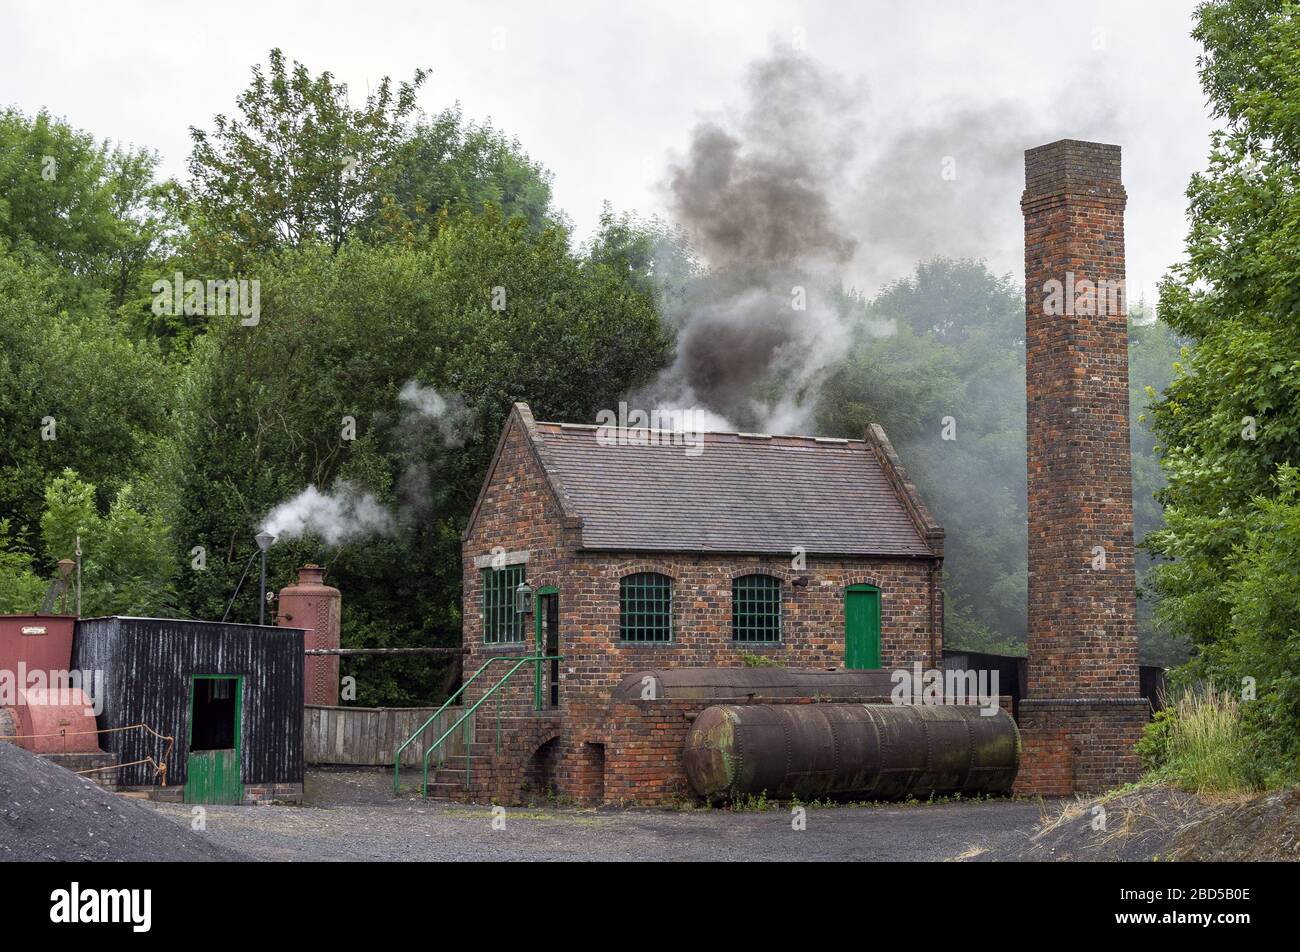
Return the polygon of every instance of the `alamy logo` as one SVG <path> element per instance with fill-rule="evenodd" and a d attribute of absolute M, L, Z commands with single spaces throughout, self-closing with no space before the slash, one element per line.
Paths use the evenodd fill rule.
<path fill-rule="evenodd" d="M 686 456 L 699 456 L 704 450 L 704 437 L 707 412 L 695 408 L 654 410 L 630 409 L 626 401 L 620 401 L 617 411 L 603 408 L 596 415 L 597 423 L 596 442 L 602 446 L 684 446 Z"/>
<path fill-rule="evenodd" d="M 1123 279 L 1094 281 L 1087 278 L 1077 278 L 1074 272 L 1066 271 L 1064 282 L 1052 278 L 1044 283 L 1043 314 L 1049 316 L 1113 316 L 1123 314 L 1125 283 Z"/>
<path fill-rule="evenodd" d="M 155 296 L 151 309 L 156 316 L 241 316 L 241 325 L 251 327 L 260 324 L 260 280 L 237 279 L 209 280 L 186 279 L 179 270 L 172 279 L 160 279 L 152 284 L 151 289 Z"/>
<path fill-rule="evenodd" d="M 151 889 L 90 889 L 82 890 L 78 882 L 73 882 L 69 889 L 59 889 L 51 892 L 50 922 L 61 924 L 94 923 L 130 923 L 136 933 L 150 932 L 152 893 Z"/>
<path fill-rule="evenodd" d="M 892 703 L 903 705 L 971 705 L 979 707 L 981 716 L 995 716 L 1000 709 L 999 698 L 999 674 L 998 670 L 924 669 L 920 662 L 914 662 L 912 670 L 896 669 L 890 676 L 894 686 L 891 692 Z"/>

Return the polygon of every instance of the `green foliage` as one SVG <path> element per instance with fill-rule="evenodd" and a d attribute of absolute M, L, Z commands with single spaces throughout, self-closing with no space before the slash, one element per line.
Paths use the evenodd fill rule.
<path fill-rule="evenodd" d="M 859 439 L 870 421 L 882 424 L 928 505 L 947 533 L 945 550 L 948 644 L 977 650 L 1023 642 L 1026 574 L 1023 347 L 1016 330 L 1023 325 L 1023 295 L 1008 278 L 996 278 L 979 262 L 938 259 L 919 265 L 913 276 L 887 287 L 871 302 L 849 351 L 824 388 L 819 411 L 819 431 Z"/>
<path fill-rule="evenodd" d="M 51 481 L 45 492 L 46 503 L 41 525 L 47 561 L 74 557 L 79 539 L 82 552 L 82 614 L 87 617 L 112 614 L 165 615 L 174 613 L 173 580 L 177 573 L 170 531 L 160 517 L 143 513 L 133 505 L 131 485 L 122 486 L 105 516 L 97 509 L 95 486 L 81 480 L 73 470 L 67 470 Z"/>
<path fill-rule="evenodd" d="M 46 585 L 32 570 L 33 558 L 31 552 L 17 539 L 12 536 L 9 519 L 0 519 L 0 613 L 32 613 L 40 607 Z"/>
<path fill-rule="evenodd" d="M 388 77 L 383 77 L 360 109 L 349 104 L 347 87 L 326 71 L 314 77 L 301 62 L 288 66 L 280 49 L 270 51 L 268 70 L 254 65 L 252 83 L 237 99 L 238 117 L 216 116 L 212 133 L 193 127 L 188 215 L 194 252 L 201 261 L 246 265 L 246 255 L 322 241 L 336 252 L 360 223 L 377 212 L 382 196 L 389 193 L 396 170 L 395 159 L 404 139 L 403 121 L 415 108 L 415 95 L 428 73 L 417 69 L 412 81 L 393 87 Z"/>
<path fill-rule="evenodd" d="M 459 106 L 444 110 L 428 120 L 417 122 L 404 138 L 392 160 L 392 196 L 372 224 L 372 228 L 393 230 L 395 220 L 415 226 L 432 224 L 439 211 L 454 215 L 464 211 L 482 212 L 489 206 L 498 207 L 506 218 L 522 217 L 534 232 L 559 223 L 551 205 L 552 175 L 528 156 L 517 140 L 508 137 L 488 123 L 480 124 L 464 118 Z"/>
<path fill-rule="evenodd" d="M 1244 706 L 1252 746 L 1269 754 L 1271 771 L 1294 774 L 1300 714 L 1287 666 L 1295 670 L 1294 610 L 1285 587 L 1294 579 L 1294 478 L 1288 464 L 1300 457 L 1300 245 L 1300 8 L 1288 0 L 1220 0 L 1200 6 L 1195 36 L 1205 44 L 1200 75 L 1214 113 L 1225 125 L 1213 138 L 1207 171 L 1194 176 L 1188 190 L 1190 219 L 1186 261 L 1174 269 L 1161 290 L 1160 317 L 1190 342 L 1162 399 L 1151 409 L 1168 485 L 1161 492 L 1167 526 L 1149 535 L 1148 548 L 1162 560 L 1153 571 L 1153 590 L 1160 596 L 1159 615 L 1169 629 L 1189 636 L 1198 654 L 1186 675 L 1236 685 L 1249 676 L 1258 679 L 1261 700 Z"/>
<path fill-rule="evenodd" d="M 172 380 L 150 342 L 132 342 L 99 305 L 82 311 L 65 296 L 67 285 L 56 268 L 40 260 L 22 261 L 7 253 L 0 242 L 0 508 L 19 536 L 35 535 L 48 481 L 66 468 L 73 468 L 99 487 L 102 506 L 143 467 L 167 430 L 167 401 Z"/>
<path fill-rule="evenodd" d="M 144 264 L 162 243 L 161 190 L 152 181 L 158 158 L 150 152 L 108 146 L 41 111 L 31 118 L 12 108 L 0 113 L 0 235 L 10 247 L 43 255 L 87 289 L 108 291 L 113 306 L 120 305 L 138 280 Z"/>
<path fill-rule="evenodd" d="M 1282 464 L 1276 479 L 1276 496 L 1256 496 L 1247 511 L 1243 536 L 1223 570 L 1225 596 L 1231 607 L 1230 627 L 1223 637 L 1206 647 L 1203 657 L 1206 667 L 1233 679 L 1233 683 L 1254 686 L 1255 699 L 1243 704 L 1245 723 L 1252 737 L 1252 746 L 1275 783 L 1300 781 L 1300 632 L 1300 471 L 1289 464 Z"/>
<path fill-rule="evenodd" d="M 1169 760 L 1170 739 L 1176 719 L 1175 710 L 1166 707 L 1156 711 L 1150 722 L 1144 727 L 1143 734 L 1135 746 L 1135 752 L 1138 756 L 1144 773 L 1150 775 L 1155 774 L 1164 769 Z"/>
<path fill-rule="evenodd" d="M 203 544 L 211 555 L 208 572 L 185 573 L 180 584 L 185 605 L 196 617 L 219 617 L 252 548 L 252 532 L 271 507 L 311 485 L 328 490 L 342 478 L 371 493 L 398 515 L 396 535 L 355 540 L 332 550 L 311 539 L 274 546 L 270 570 L 275 587 L 290 581 L 295 566 L 309 560 L 328 563 L 331 579 L 347 593 L 346 644 L 373 647 L 458 643 L 460 624 L 460 536 L 512 400 L 527 400 L 542 418 L 587 419 L 654 373 L 666 358 L 668 343 L 650 298 L 630 288 L 607 268 L 583 266 L 559 230 L 532 231 L 521 217 L 508 221 L 493 207 L 444 220 L 437 233 L 413 246 L 346 243 L 335 255 L 323 244 L 288 250 L 262 266 L 262 320 L 258 326 L 214 325 L 193 352 L 194 385 L 182 410 L 175 525 L 181 550 Z M 349 663 L 346 673 L 358 675 L 360 703 L 411 703 L 436 695 L 442 662 L 370 658 Z M 466 443 L 454 447 L 432 434 L 414 434 L 397 394 L 409 380 L 463 399 Z M 246 590 L 230 617 L 256 618 L 255 598 Z M 343 440 L 343 416 L 355 417 L 358 439 Z M 492 308 L 496 287 L 505 288 L 504 310 Z"/>
<path fill-rule="evenodd" d="M 1243 719 L 1243 707 L 1232 693 L 1219 690 L 1208 684 L 1183 692 L 1172 706 L 1160 711 L 1146 728 L 1136 750 L 1146 771 L 1146 780 L 1170 783 L 1192 793 L 1236 793 L 1257 791 L 1265 785 L 1249 749 Z"/>

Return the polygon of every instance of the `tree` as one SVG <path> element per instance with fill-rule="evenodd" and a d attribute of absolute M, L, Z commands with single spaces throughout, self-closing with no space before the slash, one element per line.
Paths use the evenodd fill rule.
<path fill-rule="evenodd" d="M 90 134 L 78 131 L 42 111 L 30 119 L 13 108 L 0 113 L 0 235 L 12 250 L 35 250 L 89 289 L 107 290 L 113 307 L 120 306 L 136 284 L 146 263 L 158 254 L 166 231 L 161 202 L 161 187 L 153 181 L 158 159 L 155 153 L 97 143 Z"/>
<path fill-rule="evenodd" d="M 131 341 L 98 303 L 83 308 L 62 270 L 40 259 L 22 261 L 8 253 L 0 239 L 0 507 L 17 539 L 35 537 L 48 481 L 66 468 L 73 468 L 99 487 L 99 503 L 106 506 L 121 488 L 146 469 L 153 454 L 170 429 L 167 401 L 173 385 L 171 370 L 162 366 L 156 348 L 148 341 Z"/>
<path fill-rule="evenodd" d="M 1168 485 L 1161 493 L 1167 526 L 1148 537 L 1149 549 L 1163 560 L 1153 571 L 1160 615 L 1171 629 L 1190 638 L 1198 651 L 1191 675 L 1221 678 L 1235 686 L 1241 677 L 1261 674 L 1241 666 L 1243 580 L 1233 574 L 1247 550 L 1252 573 L 1265 578 L 1271 550 L 1279 580 L 1287 576 L 1287 521 L 1279 521 L 1275 550 L 1265 535 L 1251 532 L 1252 513 L 1279 496 L 1284 466 L 1300 456 L 1300 254 L 1300 9 L 1291 0 L 1220 0 L 1200 6 L 1194 36 L 1204 44 L 1200 81 L 1223 128 L 1213 136 L 1208 170 L 1194 175 L 1188 190 L 1190 223 L 1185 262 L 1174 268 L 1161 289 L 1161 319 L 1189 341 L 1172 382 L 1152 411 Z M 1261 681 L 1261 698 L 1273 689 Z"/>
<path fill-rule="evenodd" d="M 465 524 L 512 400 L 529 400 L 540 416 L 589 420 L 663 365 L 669 344 L 650 299 L 604 265 L 589 265 L 572 253 L 563 230 L 533 231 L 520 216 L 509 220 L 491 206 L 484 214 L 442 215 L 436 233 L 409 246 L 346 242 L 336 254 L 322 244 L 289 250 L 258 266 L 263 277 L 262 320 L 258 326 L 214 325 L 194 349 L 195 382 L 181 411 L 180 493 L 173 521 L 180 550 L 203 544 L 210 554 L 207 572 L 185 572 L 178 583 L 188 611 L 197 617 L 220 617 L 252 548 L 252 535 L 269 509 L 313 484 L 326 493 L 344 481 L 373 497 L 395 517 L 393 533 L 352 538 L 333 546 L 312 537 L 279 542 L 270 550 L 273 585 L 283 584 L 302 561 L 323 561 L 348 600 L 344 637 L 350 646 L 456 645 L 460 634 L 460 529 Z M 442 661 L 367 659 L 345 665 L 359 679 L 359 702 L 392 704 L 428 701 L 439 692 Z M 414 420 L 400 393 L 411 382 L 457 399 L 461 446 Z M 246 591 L 231 613 L 235 619 L 255 618 L 256 601 Z M 345 438 L 344 416 L 355 420 L 355 440 Z"/>
<path fill-rule="evenodd" d="M 8 614 L 34 612 L 40 607 L 46 585 L 33 569 L 33 554 L 23 540 L 13 537 L 9 519 L 0 519 L 0 613 Z"/>
<path fill-rule="evenodd" d="M 178 564 L 173 555 L 170 533 L 160 516 L 144 514 L 134 506 L 130 484 L 121 487 L 106 515 L 101 515 L 96 500 L 96 486 L 80 479 L 70 468 L 47 485 L 41 527 L 47 562 L 74 557 L 79 542 L 82 555 L 82 616 L 117 614 L 154 616 L 174 613 L 172 580 L 176 576 Z"/>
<path fill-rule="evenodd" d="M 254 65 L 252 83 L 237 99 L 237 117 L 216 116 L 212 133 L 192 127 L 188 215 L 193 253 L 202 261 L 240 267 L 248 255 L 320 241 L 336 252 L 361 222 L 377 213 L 382 197 L 390 192 L 397 169 L 395 159 L 405 139 L 404 120 L 416 107 L 416 94 L 428 73 L 417 69 L 411 82 L 394 85 L 385 76 L 359 109 L 349 104 L 347 84 L 338 83 L 328 71 L 313 77 L 301 62 L 287 67 L 281 50 L 272 49 L 267 70 Z"/>
<path fill-rule="evenodd" d="M 888 286 L 866 306 L 847 354 L 829 376 L 818 406 L 818 432 L 859 439 L 870 421 L 884 426 L 937 520 L 947 530 L 945 550 L 946 641 L 950 646 L 1001 653 L 1021 653 L 1026 635 L 1027 566 L 1023 293 L 1007 278 L 993 276 L 981 262 L 938 259 L 920 263 L 912 276 Z M 1161 512 L 1153 496 L 1160 483 L 1149 429 L 1141 415 L 1146 391 L 1162 388 L 1172 374 L 1179 344 L 1167 326 L 1149 321 L 1139 310 L 1130 321 L 1130 390 L 1136 535 L 1161 525 Z M 1170 663 L 1184 658 L 1179 642 L 1161 630 L 1144 601 L 1138 613 L 1143 662 Z M 1139 565 L 1139 580 L 1146 570 L 1146 560 Z"/>
<path fill-rule="evenodd" d="M 495 129 L 490 122 L 481 124 L 465 119 L 458 105 L 414 125 L 395 152 L 387 177 L 392 183 L 392 197 L 378 211 L 370 225 L 372 235 L 400 230 L 403 225 L 432 227 L 438 213 L 482 212 L 492 204 L 507 218 L 522 217 L 534 232 L 561 222 L 552 207 L 552 175 L 526 154 L 518 141 Z"/>

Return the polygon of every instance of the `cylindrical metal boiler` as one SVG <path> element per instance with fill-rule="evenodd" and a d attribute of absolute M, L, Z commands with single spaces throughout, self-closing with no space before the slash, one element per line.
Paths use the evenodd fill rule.
<path fill-rule="evenodd" d="M 284 588 L 279 593 L 277 623 L 282 626 L 305 629 L 304 649 L 339 648 L 341 643 L 341 592 L 323 583 L 324 568 L 310 564 L 300 568 L 298 582 Z M 304 704 L 337 706 L 339 701 L 339 657 L 335 655 L 307 655 L 304 660 Z"/>
<path fill-rule="evenodd" d="M 852 796 L 873 800 L 917 798 L 958 793 L 969 796 L 1010 792 L 1020 762 L 1020 737 L 1013 719 L 1000 708 L 990 715 L 977 706 L 818 703 L 812 704 L 717 705 L 707 708 L 694 720 L 682 754 L 685 771 L 695 793 L 710 799 L 726 799 L 748 794 L 784 799 L 795 796 L 807 801 L 829 796 Z"/>

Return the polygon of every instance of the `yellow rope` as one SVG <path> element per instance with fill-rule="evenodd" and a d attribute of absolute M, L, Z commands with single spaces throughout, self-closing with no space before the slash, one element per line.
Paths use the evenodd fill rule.
<path fill-rule="evenodd" d="M 60 737 L 117 732 L 136 729 L 143 729 L 158 738 L 167 741 L 167 749 L 163 756 L 163 762 L 159 764 L 150 757 L 134 762 L 74 772 L 79 774 L 117 769 L 147 763 L 152 764 L 156 773 L 162 774 L 161 786 L 166 786 L 166 760 L 170 757 L 174 744 L 174 736 L 163 735 L 143 722 L 122 727 L 87 731 L 70 732 L 65 730 L 50 733 L 23 735 L 0 735 L 0 740 L 32 739 L 44 737 Z"/>

